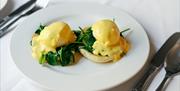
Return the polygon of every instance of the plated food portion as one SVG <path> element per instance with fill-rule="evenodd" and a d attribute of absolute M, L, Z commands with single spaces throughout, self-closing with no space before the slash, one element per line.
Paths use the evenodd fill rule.
<path fill-rule="evenodd" d="M 64 22 L 58 21 L 46 26 L 40 25 L 38 29 L 35 32 L 32 37 L 31 43 L 32 51 L 32 56 L 39 61 L 40 64 L 45 64 L 47 63 L 51 65 L 60 65 L 64 66 L 71 65 L 77 63 L 81 56 L 82 55 L 88 59 L 94 62 L 99 63 L 115 62 L 117 61 L 125 55 L 128 51 L 130 47 L 130 45 L 123 35 L 123 33 L 130 29 L 127 29 L 123 31 L 120 30 L 114 21 L 107 19 L 103 19 L 105 20 L 100 20 L 96 22 L 90 26 L 83 26 L 84 28 L 79 27 L 79 30 L 72 30 L 68 24 Z"/>
<path fill-rule="evenodd" d="M 102 63 L 112 61 L 114 62 L 118 60 L 126 54 L 129 49 L 129 44 L 125 38 L 124 38 L 122 34 L 123 32 L 120 33 L 120 31 L 118 27 L 115 23 L 114 21 L 110 20 L 102 20 L 95 22 L 91 27 L 92 34 L 89 36 L 92 37 L 95 39 L 91 46 L 90 44 L 91 50 L 81 49 L 80 48 L 80 53 L 81 51 L 82 55 L 91 60 L 95 62 Z M 87 31 L 88 33 L 88 30 Z"/>
<path fill-rule="evenodd" d="M 76 39 L 76 36 L 69 26 L 69 25 L 63 22 L 55 22 L 47 26 L 40 25 L 38 29 L 36 31 L 32 38 L 32 43 L 31 41 L 32 47 L 32 56 L 38 60 L 39 60 L 39 63 L 42 64 L 47 63 L 51 65 L 60 65 L 64 66 L 72 64 L 75 62 L 77 48 L 76 43 L 74 43 Z"/>

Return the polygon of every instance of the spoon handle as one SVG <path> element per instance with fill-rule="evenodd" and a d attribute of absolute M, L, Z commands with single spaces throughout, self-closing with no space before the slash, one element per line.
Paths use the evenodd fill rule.
<path fill-rule="evenodd" d="M 164 79 L 163 80 L 156 90 L 157 91 L 165 91 L 163 90 L 165 86 L 165 84 L 169 81 L 169 77 L 172 76 L 168 73 L 166 73 Z"/>
<path fill-rule="evenodd" d="M 157 73 L 161 67 L 159 68 L 152 65 L 147 69 L 146 73 L 145 71 L 145 75 L 143 75 L 143 76 L 137 83 L 132 90 L 133 91 L 146 91 L 146 90 L 152 81 L 154 77 Z"/>

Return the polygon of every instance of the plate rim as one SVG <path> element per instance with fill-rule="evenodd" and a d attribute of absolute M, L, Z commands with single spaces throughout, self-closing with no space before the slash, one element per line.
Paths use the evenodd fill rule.
<path fill-rule="evenodd" d="M 5 1 L 1 4 L 2 6 L 0 7 L 0 11 L 4 9 L 7 4 L 8 0 L 3 0 Z"/>

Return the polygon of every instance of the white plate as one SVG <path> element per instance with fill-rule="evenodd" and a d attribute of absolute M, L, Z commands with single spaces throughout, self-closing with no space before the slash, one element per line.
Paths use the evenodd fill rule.
<path fill-rule="evenodd" d="M 150 48 L 148 38 L 144 30 L 139 23 L 126 13 L 119 9 L 102 5 L 97 4 L 83 3 L 71 3 L 67 4 L 66 3 L 59 5 L 50 7 L 39 11 L 31 15 L 20 25 L 16 29 L 12 37 L 11 42 L 11 54 L 14 61 L 16 65 L 23 74 L 30 79 L 35 82 L 47 88 L 64 91 L 71 91 L 100 90 L 109 88 L 115 86 L 124 82 L 133 77 L 142 68 L 146 61 L 148 57 Z M 82 58 L 78 64 L 72 66 L 62 67 L 61 66 L 53 67 L 48 66 L 46 67 L 41 66 L 36 60 L 32 58 L 31 53 L 31 48 L 29 43 L 32 35 L 40 24 L 48 24 L 54 21 L 65 21 L 70 25 L 72 29 L 77 29 L 79 25 L 80 27 L 87 26 L 92 24 L 96 21 L 102 19 L 106 19 L 104 18 L 112 19 L 114 18 L 118 26 L 122 29 L 129 27 L 132 31 L 127 38 L 131 44 L 131 48 L 127 54 L 119 61 L 115 63 L 111 64 L 100 64 L 94 63 L 84 58 Z"/>
<path fill-rule="evenodd" d="M 8 0 L 0 0 L 0 10 L 2 10 L 5 6 L 7 4 Z"/>

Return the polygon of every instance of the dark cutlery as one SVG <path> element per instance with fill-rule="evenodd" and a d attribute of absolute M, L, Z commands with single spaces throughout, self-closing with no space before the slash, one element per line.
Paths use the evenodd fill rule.
<path fill-rule="evenodd" d="M 150 84 L 154 76 L 158 71 L 160 68 L 161 67 L 162 67 L 168 52 L 173 46 L 180 37 L 180 32 L 177 32 L 173 34 L 163 45 L 153 57 L 150 63 L 150 66 L 149 67 L 143 76 L 137 83 L 132 90 L 133 91 L 146 91 L 147 88 Z"/>

